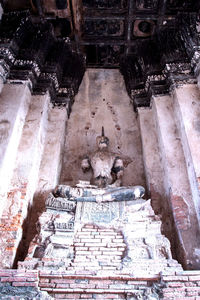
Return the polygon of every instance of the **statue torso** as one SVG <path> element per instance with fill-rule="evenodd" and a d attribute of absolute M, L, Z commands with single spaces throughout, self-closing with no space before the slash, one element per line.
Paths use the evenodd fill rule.
<path fill-rule="evenodd" d="M 114 154 L 107 151 L 108 150 L 102 150 L 104 151 L 97 150 L 91 158 L 90 160 L 91 166 L 93 170 L 94 178 L 103 177 L 109 178 L 112 179 L 111 172 L 115 160 L 115 156 Z"/>

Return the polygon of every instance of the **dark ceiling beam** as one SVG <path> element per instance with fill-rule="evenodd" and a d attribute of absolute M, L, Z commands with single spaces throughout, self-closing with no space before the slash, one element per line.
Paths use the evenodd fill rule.
<path fill-rule="evenodd" d="M 128 55 L 130 51 L 130 47 L 129 44 L 131 40 L 132 30 L 132 22 L 131 18 L 133 11 L 133 2 L 132 0 L 128 0 L 128 9 L 127 24 L 127 28 L 126 43 L 127 44 L 126 47 L 125 51 L 127 55 Z"/>
<path fill-rule="evenodd" d="M 43 15 L 43 11 L 41 3 L 41 0 L 35 0 L 36 7 L 39 15 L 41 18 Z"/>

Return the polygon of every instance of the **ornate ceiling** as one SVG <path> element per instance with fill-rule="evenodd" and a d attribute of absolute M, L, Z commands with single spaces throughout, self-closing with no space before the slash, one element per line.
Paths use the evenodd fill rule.
<path fill-rule="evenodd" d="M 190 12 L 196 13 L 199 8 L 199 1 L 195 0 L 100 0 L 47 0 L 3 0 L 2 2 L 5 12 L 26 9 L 30 9 L 33 15 L 39 15 L 53 24 L 55 32 L 57 36 L 70 36 L 79 50 L 87 55 L 87 66 L 103 67 L 118 67 L 121 54 L 127 54 L 136 53 L 138 46 L 142 40 L 151 40 L 154 35 L 167 28 L 174 28 L 181 13 Z"/>
<path fill-rule="evenodd" d="M 134 100 L 134 106 L 149 105 L 149 92 L 160 93 L 168 90 L 169 82 L 169 76 L 165 76 L 170 66 L 171 73 L 175 74 L 171 65 L 176 63 L 176 68 L 179 68 L 180 77 L 192 75 L 193 69 L 191 62 L 198 49 L 200 53 L 200 26 L 199 17 L 200 1 L 194 0 L 14 0 L 1 0 L 4 13 L 1 23 L 1 35 L 2 57 L 10 67 L 9 78 L 23 78 L 27 76 L 31 77 L 35 91 L 45 90 L 51 80 L 57 89 L 56 93 L 72 89 L 72 94 L 76 93 L 84 72 L 85 64 L 90 67 L 119 68 L 124 77 L 128 93 Z M 33 71 L 34 75 L 30 75 L 30 61 L 38 67 Z M 9 50 L 14 58 L 9 60 L 5 53 Z M 153 83 L 149 84 L 149 78 L 154 78 Z M 170 75 L 171 82 L 175 76 Z"/>

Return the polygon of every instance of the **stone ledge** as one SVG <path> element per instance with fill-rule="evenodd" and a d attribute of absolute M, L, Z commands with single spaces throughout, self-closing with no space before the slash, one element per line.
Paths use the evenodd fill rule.
<path fill-rule="evenodd" d="M 43 299 L 42 293 L 49 293 L 50 300 L 52 296 L 58 298 L 66 296 L 65 299 L 71 295 L 78 299 L 81 299 L 83 295 L 93 295 L 93 300 L 95 295 L 110 295 L 112 294 L 119 298 L 128 295 L 134 295 L 146 293 L 153 293 L 154 287 L 159 288 L 159 299 L 171 300 L 180 299 L 200 299 L 200 271 L 188 271 L 176 272 L 176 274 L 166 274 L 139 276 L 121 275 L 117 274 L 114 276 L 112 272 L 100 275 L 91 275 L 75 274 L 75 272 L 68 273 L 68 271 L 49 271 L 27 270 L 4 270 L 0 269 L 0 277 L 1 275 L 0 288 L 7 287 L 13 292 L 16 288 L 19 295 L 20 291 L 23 295 L 28 287 L 29 292 L 34 294 L 41 293 L 37 299 Z M 2 289 L 0 289 L 0 296 L 1 298 Z"/>
<path fill-rule="evenodd" d="M 44 271 L 39 271 L 39 277 L 41 278 L 45 277 L 46 278 L 65 278 L 72 279 L 95 279 L 107 280 L 109 279 L 114 280 L 118 280 L 141 281 L 156 281 L 160 280 L 161 277 L 157 275 L 148 275 L 144 277 L 136 277 L 125 275 L 115 275 L 117 276 L 110 275 L 106 276 L 94 275 L 86 275 L 70 274 L 66 274 L 66 272 L 62 272 Z"/>

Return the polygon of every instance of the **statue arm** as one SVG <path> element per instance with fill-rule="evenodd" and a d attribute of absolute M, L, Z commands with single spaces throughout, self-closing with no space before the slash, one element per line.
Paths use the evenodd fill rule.
<path fill-rule="evenodd" d="M 124 173 L 124 169 L 123 160 L 121 158 L 117 157 L 116 156 L 113 166 L 112 171 L 115 175 L 116 179 L 114 183 L 113 182 L 114 187 L 115 185 L 116 187 L 121 185 L 122 179 Z"/>
<path fill-rule="evenodd" d="M 81 167 L 84 173 L 88 171 L 91 167 L 90 161 L 88 156 L 87 156 L 84 158 L 83 159 L 81 163 Z"/>

